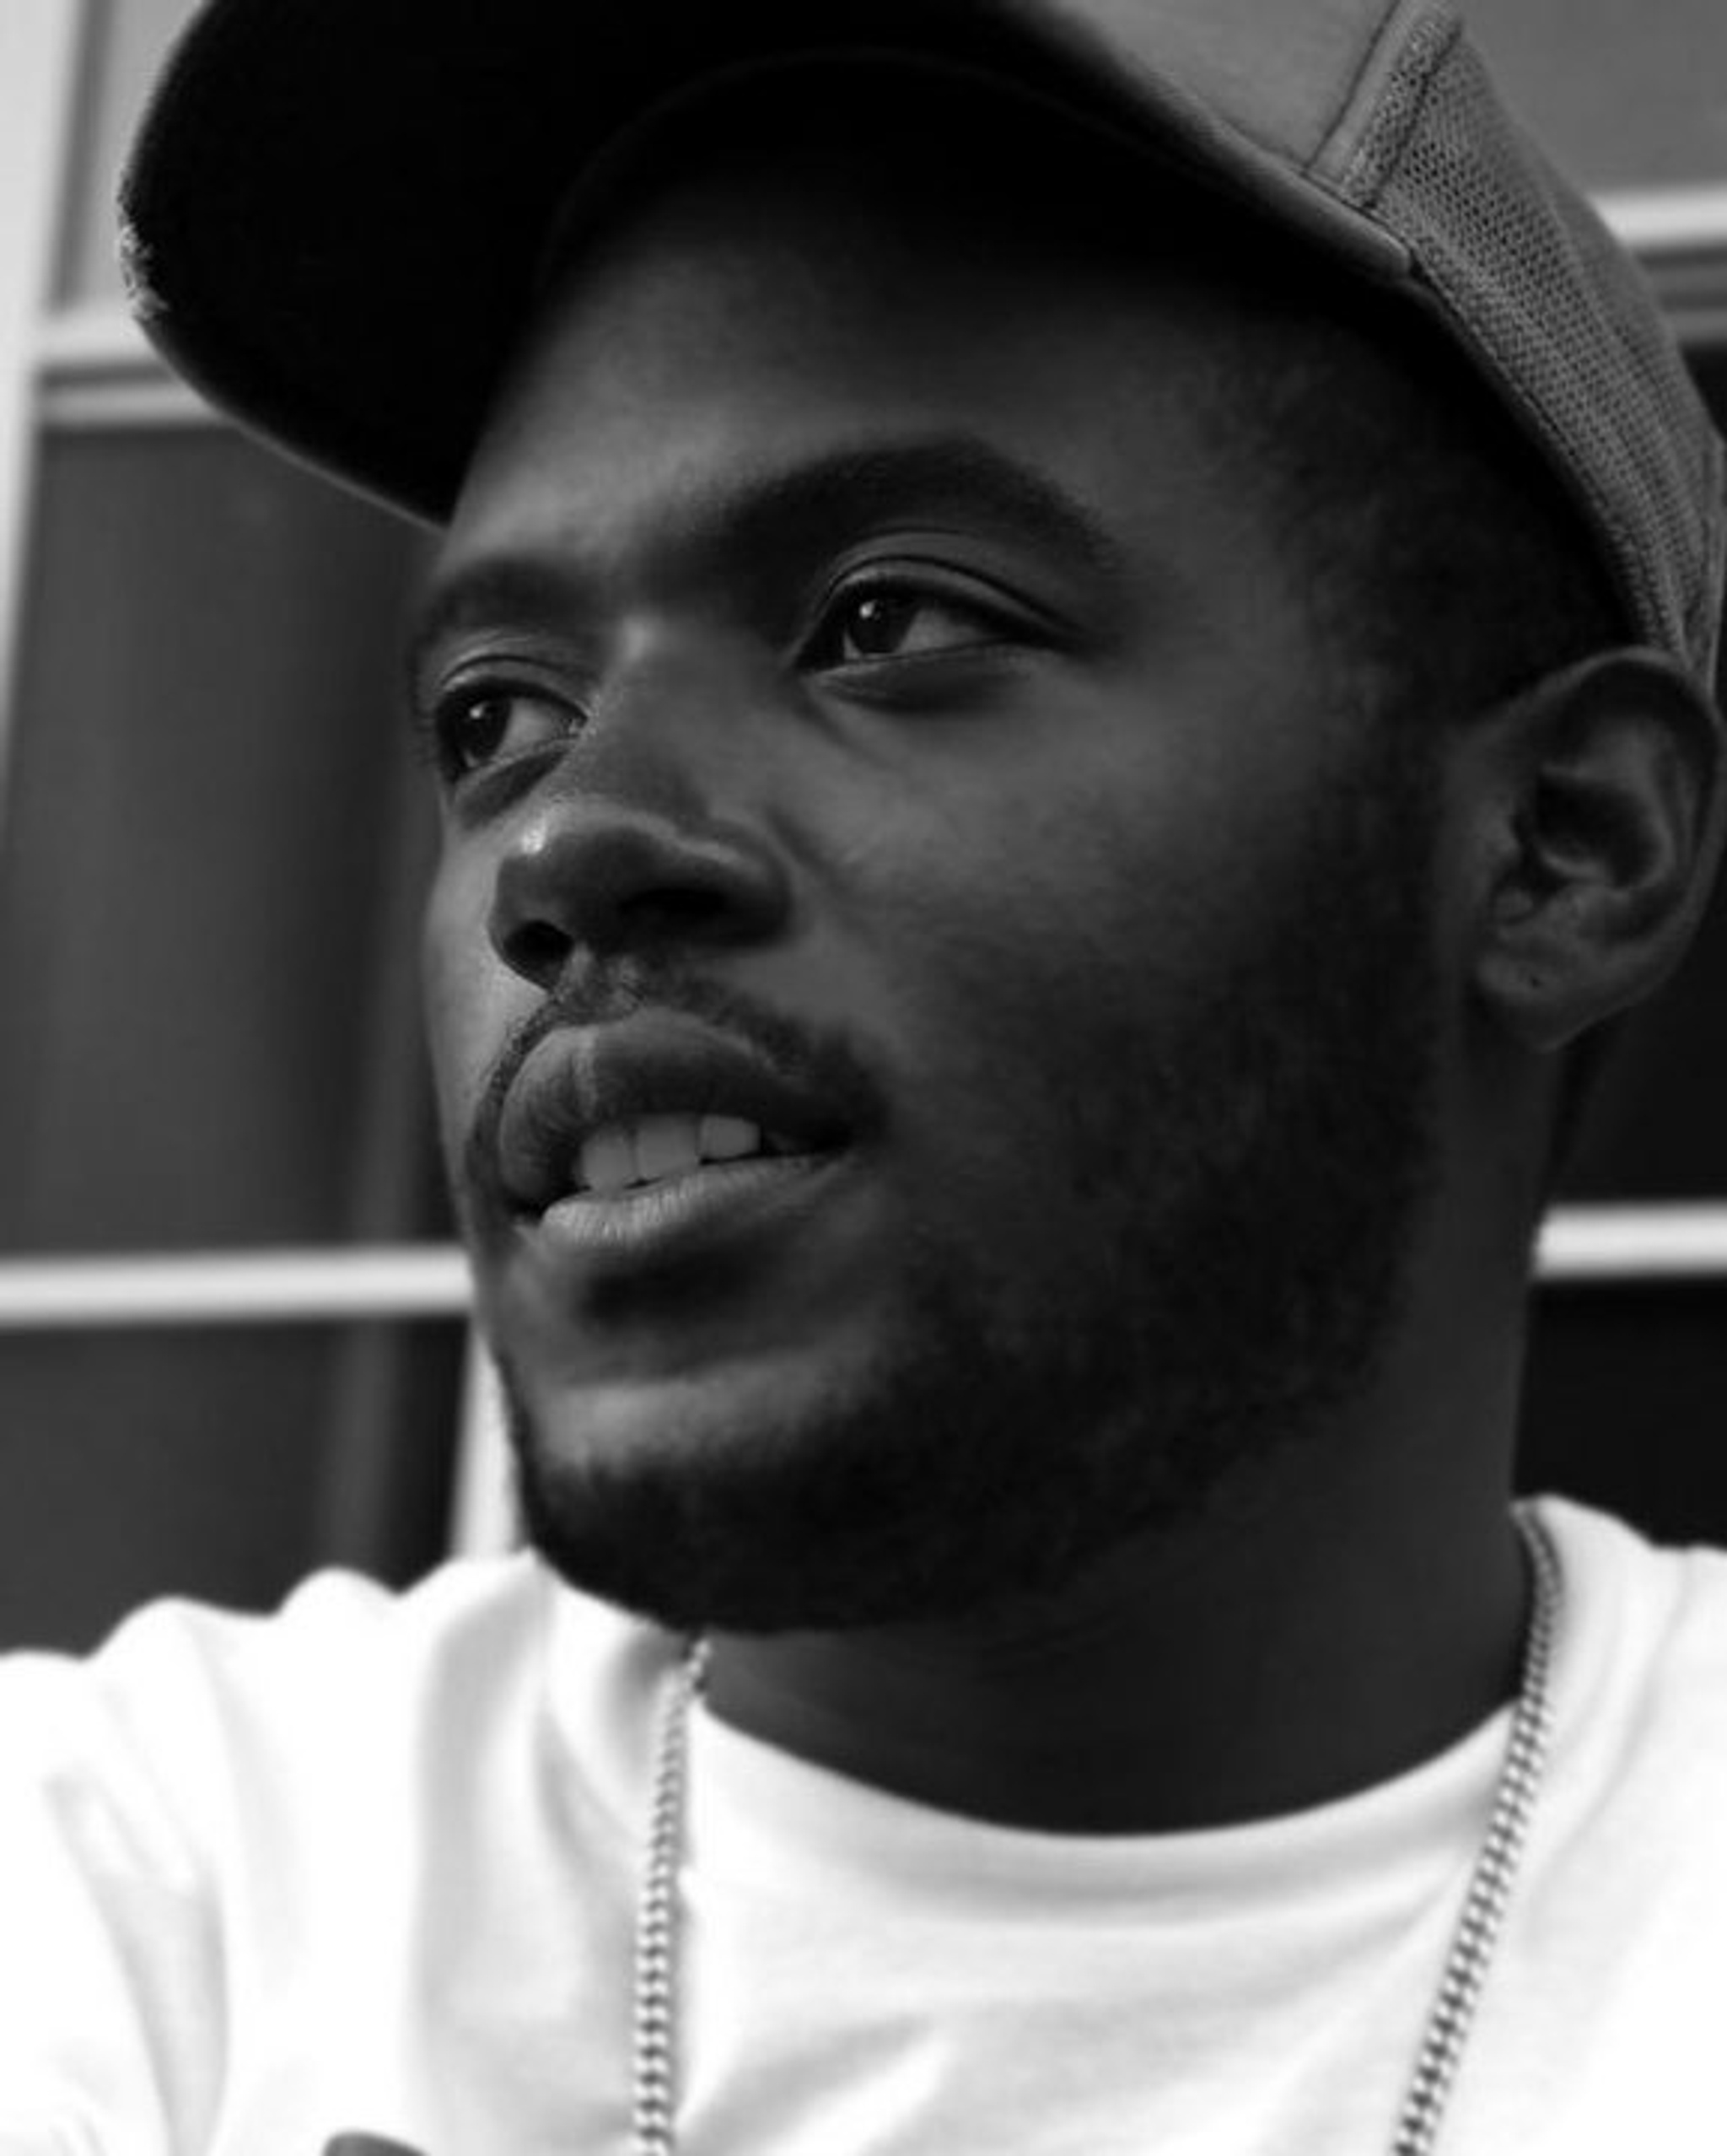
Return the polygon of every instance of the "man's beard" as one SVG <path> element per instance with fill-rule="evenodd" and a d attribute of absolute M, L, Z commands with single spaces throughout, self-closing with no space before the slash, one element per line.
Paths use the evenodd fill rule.
<path fill-rule="evenodd" d="M 1033 1108 L 1025 1127 L 1041 1158 L 1065 1162 L 1070 1213 L 1046 1241 L 1002 1253 L 912 1229 L 896 1249 L 898 1318 L 866 1388 L 837 1381 L 831 1399 L 739 1441 L 584 1448 L 542 1442 L 526 1404 L 529 1388 L 501 1356 L 524 1521 L 532 1545 L 570 1583 L 678 1628 L 772 1631 L 950 1619 L 1054 1589 L 1126 1541 L 1179 1528 L 1319 1430 L 1368 1378 L 1402 1304 L 1409 1244 L 1434 1174 L 1434 1058 L 1437 998 L 1430 885 L 1435 768 L 1427 747 L 1383 725 L 1353 779 L 1327 795 L 1256 946 L 1170 1016 L 1122 1008 L 1089 1020 L 1086 1063 L 1003 1074 Z"/>

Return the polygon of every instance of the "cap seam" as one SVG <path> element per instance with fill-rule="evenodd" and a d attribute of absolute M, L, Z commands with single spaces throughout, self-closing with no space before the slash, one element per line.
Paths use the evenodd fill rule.
<path fill-rule="evenodd" d="M 1336 183 L 1342 197 L 1364 210 L 1376 206 L 1422 122 L 1428 104 L 1453 50 L 1463 35 L 1462 22 L 1441 4 L 1428 5 L 1391 70 L 1379 110 L 1346 163 Z M 1414 78 L 1419 84 L 1393 123 L 1389 110 L 1403 82 Z M 1337 124 L 1340 129 L 1348 108 Z"/>
<path fill-rule="evenodd" d="M 1301 162 L 1301 169 L 1310 180 L 1342 192 L 1342 176 L 1332 173 L 1329 165 L 1349 119 L 1363 96 L 1364 86 L 1370 79 L 1391 37 L 1397 8 L 1392 5 L 1368 42 L 1348 78 L 1342 84 L 1312 153 Z M 1395 78 L 1397 63 L 1394 62 L 1390 73 Z M 1343 170 L 1347 173 L 1349 159 L 1345 158 Z"/>

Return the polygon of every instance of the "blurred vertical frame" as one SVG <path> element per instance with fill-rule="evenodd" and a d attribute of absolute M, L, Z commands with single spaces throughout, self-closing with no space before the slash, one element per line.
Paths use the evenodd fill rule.
<path fill-rule="evenodd" d="M 0 83 L 6 86 L 5 123 L 0 128 L 0 844 L 4 843 L 4 784 L 11 742 L 18 644 L 38 420 L 36 409 L 40 330 L 50 310 L 83 24 L 83 0 L 8 0 L 0 13 Z"/>

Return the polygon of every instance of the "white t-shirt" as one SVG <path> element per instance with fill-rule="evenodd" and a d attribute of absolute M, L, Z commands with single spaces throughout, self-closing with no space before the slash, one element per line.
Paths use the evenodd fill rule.
<path fill-rule="evenodd" d="M 30 1654 L 0 1662 L 0 2153 L 16 2156 L 318 2156 L 343 2132 L 387 2136 L 429 2156 L 618 2156 L 628 2148 L 632 1942 L 656 1707 L 674 1653 L 666 1636 L 560 1587 L 530 1559 L 453 1564 L 404 1597 L 341 1574 L 315 1578 L 270 1620 L 162 1604 L 132 1620 L 89 1662 Z M 1509 1721 L 1503 1714 L 1423 1768 L 1362 1795 L 1273 1822 L 1175 1836 L 1084 1839 L 983 1827 L 883 1795 L 779 1754 L 697 1712 L 693 1728 L 681 2000 L 683 2156 L 1375 2156 L 1385 2150 L 1486 1817 Z M 1534 1833 L 1443 2137 L 1444 2156 L 1679 2156 L 1727 2151 L 1727 1555 L 1657 1552 L 1605 1517 L 1547 1501 L 1568 1589 L 1556 1671 L 1557 1743 Z"/>

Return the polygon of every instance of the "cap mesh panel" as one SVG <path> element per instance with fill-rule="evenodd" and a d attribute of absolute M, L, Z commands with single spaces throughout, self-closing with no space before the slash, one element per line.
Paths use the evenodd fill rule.
<path fill-rule="evenodd" d="M 1589 205 L 1563 183 L 1527 137 L 1513 129 L 1477 55 L 1445 10 L 1434 9 L 1412 35 L 1402 67 L 1344 176 L 1343 192 L 1405 240 L 1428 283 L 1587 509 L 1640 634 L 1687 655 L 1704 681 L 1711 680 L 1719 623 L 1726 520 L 1721 442 L 1661 324 L 1654 296 Z"/>

